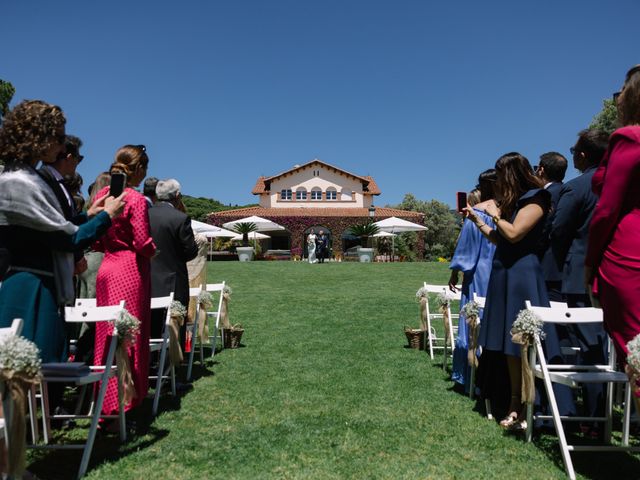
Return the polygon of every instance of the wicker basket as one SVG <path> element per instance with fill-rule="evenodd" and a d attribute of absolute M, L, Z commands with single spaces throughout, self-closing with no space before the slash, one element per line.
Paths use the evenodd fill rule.
<path fill-rule="evenodd" d="M 240 341 L 242 336 L 244 332 L 244 328 L 237 328 L 229 329 L 225 328 L 223 330 L 224 344 L 224 348 L 233 349 L 240 347 Z"/>
<path fill-rule="evenodd" d="M 408 328 L 409 327 L 405 327 L 404 331 L 408 341 L 409 348 L 423 350 L 424 346 L 425 330 Z"/>

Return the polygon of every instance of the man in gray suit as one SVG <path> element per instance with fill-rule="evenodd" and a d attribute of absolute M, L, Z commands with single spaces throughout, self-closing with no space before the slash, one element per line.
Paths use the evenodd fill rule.
<path fill-rule="evenodd" d="M 564 184 L 561 190 L 551 229 L 551 249 L 557 265 L 562 273 L 561 293 L 570 307 L 590 307 L 591 303 L 584 284 L 584 266 L 590 220 L 597 201 L 596 195 L 592 193 L 591 184 L 592 178 L 607 149 L 609 136 L 603 131 L 593 129 L 580 131 L 578 139 L 571 151 L 575 168 L 583 174 Z M 567 331 L 571 345 L 581 347 L 577 360 L 577 364 L 587 364 L 604 363 L 606 356 L 606 335 L 602 325 L 589 324 L 570 326 Z M 585 389 L 585 407 L 589 416 L 600 416 L 603 412 L 604 387 L 600 385 L 588 385 Z M 598 431 L 593 429 L 589 430 L 594 434 Z"/>

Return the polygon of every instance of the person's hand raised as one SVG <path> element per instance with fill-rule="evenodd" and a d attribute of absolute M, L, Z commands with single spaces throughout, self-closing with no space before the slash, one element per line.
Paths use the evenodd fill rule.
<path fill-rule="evenodd" d="M 125 190 L 119 197 L 115 198 L 112 196 L 104 196 L 95 201 L 87 211 L 87 216 L 92 217 L 103 211 L 105 211 L 112 218 L 119 216 L 124 208 L 125 204 L 123 200 L 127 193 Z"/>

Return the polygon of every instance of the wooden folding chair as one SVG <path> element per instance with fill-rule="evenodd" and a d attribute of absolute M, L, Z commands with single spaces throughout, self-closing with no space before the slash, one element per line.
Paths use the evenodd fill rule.
<path fill-rule="evenodd" d="M 172 395 L 176 396 L 175 370 L 174 366 L 170 364 L 166 366 L 168 358 L 168 351 L 169 347 L 171 314 L 170 308 L 175 294 L 172 291 L 168 296 L 151 298 L 151 310 L 157 310 L 164 309 L 166 312 L 161 338 L 150 339 L 150 353 L 159 352 L 159 357 L 156 375 L 150 375 L 149 380 L 156 380 L 152 410 L 152 415 L 154 418 L 157 414 L 162 386 L 165 380 L 170 379 Z"/>
<path fill-rule="evenodd" d="M 118 415 L 100 415 L 103 405 L 109 379 L 118 374 L 114 361 L 118 338 L 117 330 L 114 326 L 104 365 L 91 366 L 89 373 L 78 376 L 66 376 L 62 375 L 44 376 L 41 387 L 44 445 L 29 445 L 33 448 L 58 449 L 84 449 L 77 477 L 81 478 L 86 472 L 95 440 L 99 418 L 119 419 L 120 437 L 121 442 L 126 441 L 126 427 L 122 385 L 118 382 L 118 392 L 119 410 Z M 70 384 L 81 386 L 99 383 L 100 385 L 92 413 L 85 415 L 49 415 L 48 391 L 47 386 L 51 382 Z M 74 419 L 77 418 L 91 418 L 88 436 L 85 445 L 76 444 L 54 445 L 49 444 L 51 419 Z M 125 305 L 123 300 L 119 305 L 99 307 L 93 306 L 65 307 L 65 322 L 96 322 L 107 321 L 114 322 Z"/>
<path fill-rule="evenodd" d="M 195 300 L 195 306 L 194 319 L 191 330 L 191 350 L 189 353 L 188 365 L 186 379 L 188 383 L 191 379 L 192 375 L 192 370 L 196 348 L 196 343 L 198 336 L 200 305 L 197 299 L 203 289 L 202 285 L 198 287 L 190 287 L 190 298 Z M 201 341 L 199 350 L 200 354 L 200 362 L 201 366 L 204 365 L 204 358 L 202 342 Z"/>
<path fill-rule="evenodd" d="M 571 480 L 576 479 L 570 453 L 578 451 L 640 451 L 640 447 L 629 447 L 629 428 L 631 401 L 631 388 L 626 374 L 616 370 L 615 352 L 609 340 L 609 363 L 602 365 L 560 365 L 547 363 L 543 347 L 539 338 L 535 338 L 534 345 L 530 350 L 529 358 L 535 377 L 542 379 L 549 402 L 552 415 L 533 415 L 533 404 L 527 404 L 527 441 L 532 441 L 533 419 L 552 419 L 559 440 L 561 452 L 567 474 Z M 607 388 L 604 417 L 569 417 L 560 415 L 552 386 L 553 382 L 577 388 L 584 383 L 607 383 Z M 527 308 L 541 318 L 545 323 L 562 324 L 602 323 L 603 318 L 601 309 L 591 308 L 533 307 L 529 304 Z M 583 421 L 605 423 L 604 439 L 604 445 L 568 445 L 562 422 L 578 422 Z M 613 388 L 615 384 L 623 384 L 625 388 L 622 433 L 622 445 L 611 445 L 613 399 Z"/>
<path fill-rule="evenodd" d="M 453 319 L 459 318 L 459 314 L 451 314 L 450 304 L 447 308 L 448 339 L 446 336 L 438 337 L 436 331 L 431 322 L 436 319 L 442 319 L 444 325 L 445 317 L 443 313 L 431 313 L 428 301 L 426 305 L 427 329 L 425 333 L 425 339 L 428 343 L 430 358 L 434 360 L 434 350 L 438 350 L 442 349 L 444 353 L 443 358 L 443 370 L 446 370 L 448 356 L 452 356 L 454 343 L 454 335 L 457 331 L 457 323 L 454 328 Z M 461 296 L 460 291 L 454 293 L 445 285 L 431 285 L 424 282 L 423 287 L 427 292 L 435 294 L 444 294 L 449 301 L 455 300 L 460 301 Z M 451 354 L 448 354 L 447 344 L 451 346 Z M 442 345 L 438 344 L 442 341 Z"/>
<path fill-rule="evenodd" d="M 206 291 L 211 293 L 216 292 L 219 294 L 217 306 L 217 310 L 207 311 L 207 322 L 210 318 L 214 318 L 214 326 L 213 335 L 209 337 L 212 342 L 212 349 L 211 358 L 215 355 L 217 339 L 220 338 L 222 350 L 224 347 L 224 334 L 223 330 L 220 326 L 220 322 L 224 287 L 225 289 L 225 281 L 220 283 L 206 284 Z M 199 348 L 203 348 L 202 343 Z"/>

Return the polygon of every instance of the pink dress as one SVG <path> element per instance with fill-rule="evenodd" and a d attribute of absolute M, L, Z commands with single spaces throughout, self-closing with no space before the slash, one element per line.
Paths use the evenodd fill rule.
<path fill-rule="evenodd" d="M 640 333 L 640 249 L 638 245 L 640 238 L 640 127 L 632 126 L 619 129 L 612 134 L 609 145 L 609 150 L 593 177 L 592 184 L 594 192 L 600 196 L 591 221 L 589 233 L 589 241 L 585 264 L 592 267 L 597 274 L 595 287 L 603 309 L 605 326 L 614 343 L 619 359 L 626 363 L 627 349 L 626 344 Z"/>
<path fill-rule="evenodd" d="M 126 205 L 121 216 L 113 219 L 112 225 L 104 236 L 94 244 L 95 251 L 102 251 L 105 255 L 97 274 L 96 283 L 96 297 L 98 307 L 118 304 L 121 300 L 125 300 L 125 308 L 140 321 L 140 331 L 135 344 L 129 348 L 129 358 L 137 396 L 125 407 L 127 411 L 143 402 L 148 390 L 150 317 L 150 258 L 155 254 L 155 246 L 150 235 L 147 202 L 143 195 L 127 187 Z M 96 326 L 95 348 L 94 357 L 96 364 L 102 364 L 106 358 L 108 351 L 106 347 L 111 338 L 112 326 L 106 322 L 99 322 Z M 117 384 L 115 376 L 109 382 L 103 407 L 103 414 L 111 415 L 118 412 Z M 95 198 L 100 198 L 108 193 L 108 187 L 104 187 Z"/>

